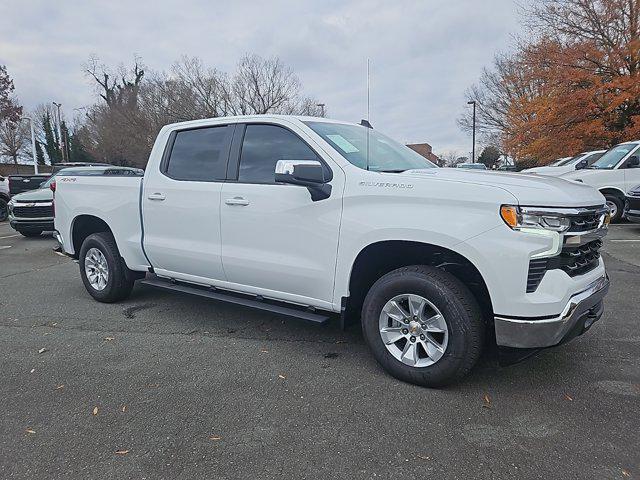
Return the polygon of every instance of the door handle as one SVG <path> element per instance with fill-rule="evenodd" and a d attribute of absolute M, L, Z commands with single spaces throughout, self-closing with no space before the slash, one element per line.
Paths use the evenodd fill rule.
<path fill-rule="evenodd" d="M 149 200 L 161 201 L 165 200 L 165 195 L 161 193 L 152 193 L 154 194 L 149 194 L 148 197 Z"/>
<path fill-rule="evenodd" d="M 249 200 L 246 199 L 242 197 L 237 196 L 237 197 L 230 198 L 225 200 L 225 204 L 232 206 L 246 206 L 250 204 Z"/>

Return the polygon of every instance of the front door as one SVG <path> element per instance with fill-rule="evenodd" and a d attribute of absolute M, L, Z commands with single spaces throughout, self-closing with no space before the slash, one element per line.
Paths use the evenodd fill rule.
<path fill-rule="evenodd" d="M 296 133 L 281 126 L 269 124 L 248 124 L 244 133 L 237 171 L 229 173 L 232 179 L 223 185 L 221 206 L 223 263 L 228 282 L 243 286 L 243 290 L 294 302 L 328 308 L 332 299 L 341 209 L 341 193 L 344 180 L 342 171 L 335 165 L 332 169 L 323 161 L 331 176 L 332 193 L 329 198 L 313 202 L 307 187 L 275 183 L 275 165 L 278 160 L 319 160 L 319 154 Z"/>
<path fill-rule="evenodd" d="M 223 125 L 173 132 L 159 170 L 152 173 L 144 184 L 142 200 L 144 247 L 147 256 L 157 274 L 185 280 L 206 283 L 207 279 L 224 280 L 221 257 L 220 206 L 221 192 L 226 172 L 228 157 L 234 126 Z"/>

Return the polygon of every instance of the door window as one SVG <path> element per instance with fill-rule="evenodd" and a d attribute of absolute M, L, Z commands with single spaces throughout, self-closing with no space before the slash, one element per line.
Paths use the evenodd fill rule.
<path fill-rule="evenodd" d="M 318 160 L 316 153 L 303 141 L 296 135 L 288 130 L 279 126 L 254 124 L 246 127 L 241 153 L 238 176 L 238 181 L 242 183 L 262 183 L 271 184 L 275 183 L 275 165 L 280 160 Z"/>
<path fill-rule="evenodd" d="M 227 165 L 229 149 L 233 131 L 233 126 L 218 126 L 179 131 L 176 134 L 168 161 L 163 171 L 168 176 L 176 180 L 191 181 L 209 181 L 224 180 Z"/>

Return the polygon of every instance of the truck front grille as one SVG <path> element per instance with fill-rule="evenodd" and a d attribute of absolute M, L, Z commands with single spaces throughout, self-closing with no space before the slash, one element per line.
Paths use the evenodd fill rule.
<path fill-rule="evenodd" d="M 18 203 L 13 209 L 13 215 L 18 218 L 49 218 L 54 216 L 53 208 L 51 205 L 45 206 L 32 206 L 34 207 L 20 206 Z"/>
<path fill-rule="evenodd" d="M 599 264 L 600 253 L 599 251 L 603 244 L 602 240 L 598 239 L 577 247 L 568 248 L 566 245 L 557 259 L 557 267 L 565 271 L 568 275 L 572 277 L 586 273 L 594 269 Z"/>
<path fill-rule="evenodd" d="M 600 253 L 599 251 L 603 244 L 602 240 L 597 239 L 576 247 L 565 245 L 558 256 L 547 258 L 530 260 L 526 288 L 527 293 L 535 292 L 542 280 L 545 274 L 548 270 L 561 269 L 571 277 L 585 274 L 597 267 L 599 263 Z"/>
<path fill-rule="evenodd" d="M 579 214 L 570 216 L 570 226 L 567 233 L 579 233 L 593 230 L 599 227 L 605 213 L 602 208 L 595 210 L 589 210 Z"/>

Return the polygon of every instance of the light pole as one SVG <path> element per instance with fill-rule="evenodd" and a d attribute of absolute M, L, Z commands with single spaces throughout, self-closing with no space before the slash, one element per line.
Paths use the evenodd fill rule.
<path fill-rule="evenodd" d="M 60 142 L 60 146 L 62 157 L 62 161 L 66 163 L 66 144 L 65 139 L 62 138 L 61 123 L 61 114 L 60 110 L 62 105 L 61 103 L 51 102 L 57 109 L 57 124 L 58 138 Z"/>
<path fill-rule="evenodd" d="M 27 120 L 29 120 L 30 124 L 31 139 L 32 147 L 32 155 L 34 168 L 34 172 L 36 175 L 39 173 L 38 168 L 36 152 L 35 134 L 34 129 L 33 119 L 31 117 L 27 116 L 23 116 L 22 119 Z"/>
<path fill-rule="evenodd" d="M 472 105 L 473 105 L 473 116 L 472 137 L 472 163 L 475 163 L 475 147 L 476 125 L 476 101 L 468 101 L 467 104 Z"/>
<path fill-rule="evenodd" d="M 325 115 L 325 105 L 324 103 L 320 103 L 315 105 L 321 108 L 321 117 L 324 117 Z"/>

